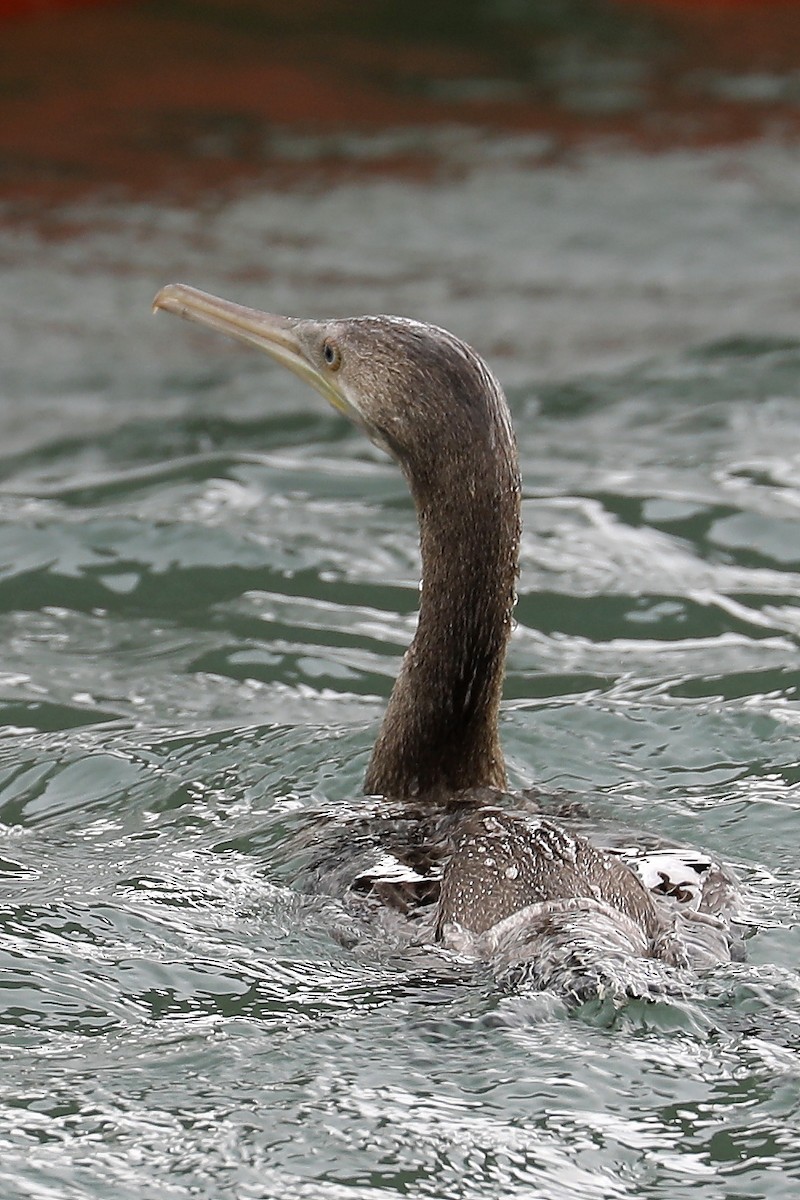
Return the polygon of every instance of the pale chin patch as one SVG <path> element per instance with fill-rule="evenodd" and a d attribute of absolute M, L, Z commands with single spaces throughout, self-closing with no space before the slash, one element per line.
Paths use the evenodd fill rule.
<path fill-rule="evenodd" d="M 396 454 L 388 442 L 377 430 L 371 429 L 362 424 L 361 427 L 373 444 L 384 452 L 395 461 L 397 457 Z"/>

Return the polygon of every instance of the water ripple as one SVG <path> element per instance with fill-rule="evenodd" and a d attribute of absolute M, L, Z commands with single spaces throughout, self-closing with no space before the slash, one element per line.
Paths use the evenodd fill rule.
<path fill-rule="evenodd" d="M 134 207 L 82 215 L 84 234 L 47 247 L 48 289 L 8 251 L 15 373 L 3 366 L 0 471 L 0 856 L 2 953 L 0 1193 L 11 1197 L 266 1197 L 363 1200 L 373 1196 L 666 1198 L 757 1196 L 794 1200 L 800 1171 L 797 1134 L 800 1039 L 798 788 L 800 352 L 796 338 L 797 169 L 790 152 L 755 147 L 741 159 L 603 156 L 524 172 L 490 164 L 449 183 L 340 185 L 312 195 L 250 195 L 196 215 Z M 714 851 L 741 877 L 748 960 L 697 979 L 680 1003 L 568 1012 L 554 996 L 500 993 L 487 974 L 425 946 L 403 951 L 387 930 L 366 924 L 337 898 L 302 891 L 318 831 L 332 826 L 355 842 L 373 812 L 359 799 L 366 760 L 403 648 L 413 632 L 418 598 L 416 525 L 401 476 L 356 433 L 262 363 L 145 323 L 148 298 L 165 272 L 194 273 L 201 244 L 207 271 L 259 295 L 251 276 L 254 244 L 275 252 L 270 300 L 290 311 L 412 310 L 454 327 L 490 352 L 512 395 L 525 481 L 523 556 L 502 731 L 513 782 L 579 794 L 593 828 L 621 836 L 641 830 Z M 44 291 L 52 320 L 26 321 L 22 296 Z M 313 269 L 299 270 L 285 230 L 319 253 Z M 369 254 L 370 300 L 350 254 Z M 126 254 L 138 264 L 135 278 L 106 273 Z M 67 307 L 86 336 L 62 331 Z M 354 244 L 353 212 L 369 213 Z"/>

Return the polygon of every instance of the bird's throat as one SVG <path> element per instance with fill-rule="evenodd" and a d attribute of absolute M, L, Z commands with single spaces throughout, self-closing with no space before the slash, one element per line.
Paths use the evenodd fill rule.
<path fill-rule="evenodd" d="M 417 632 L 405 655 L 368 768 L 364 787 L 369 794 L 401 798 L 422 797 L 434 800 L 477 787 L 505 787 L 505 767 L 499 739 L 498 722 L 507 644 L 511 630 L 518 564 L 520 526 L 520 488 L 513 445 L 505 455 L 472 465 L 470 471 L 437 482 L 436 494 L 415 495 L 419 517 L 422 566 L 422 588 Z"/>

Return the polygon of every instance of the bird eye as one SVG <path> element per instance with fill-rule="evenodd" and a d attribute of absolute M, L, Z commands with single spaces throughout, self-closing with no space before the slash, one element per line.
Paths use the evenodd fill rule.
<path fill-rule="evenodd" d="M 341 361 L 341 355 L 339 350 L 335 344 L 328 339 L 323 343 L 322 350 L 322 356 L 327 366 L 332 370 L 337 370 Z"/>

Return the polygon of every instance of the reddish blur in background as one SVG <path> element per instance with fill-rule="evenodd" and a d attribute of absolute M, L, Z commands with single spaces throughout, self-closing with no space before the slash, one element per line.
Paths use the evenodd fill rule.
<path fill-rule="evenodd" d="M 147 3 L 53 0 L 0 0 L 0 182 L 10 215 L 25 215 L 75 194 L 100 191 L 115 195 L 159 194 L 187 200 L 200 189 L 226 189 L 242 178 L 294 176 L 312 165 L 283 158 L 275 130 L 320 135 L 330 131 L 444 124 L 547 135 L 554 158 L 576 144 L 605 138 L 647 151 L 683 145 L 706 146 L 756 138 L 795 139 L 800 131 L 800 5 L 779 0 L 536 0 L 511 6 L 473 0 L 169 0 Z M 396 149 L 362 167 L 321 152 L 314 157 L 313 170 L 435 171 L 430 154 L 399 158 Z"/>

